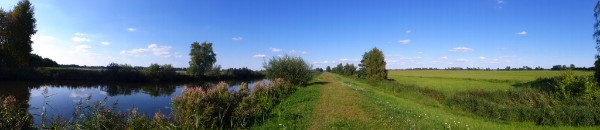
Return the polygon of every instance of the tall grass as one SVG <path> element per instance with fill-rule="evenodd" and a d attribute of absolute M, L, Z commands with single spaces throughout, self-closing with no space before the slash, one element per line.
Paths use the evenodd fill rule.
<path fill-rule="evenodd" d="M 264 121 L 265 117 L 267 117 L 270 110 L 286 96 L 294 91 L 294 87 L 281 79 L 277 79 L 272 84 L 262 83 L 257 83 L 254 87 L 252 91 L 249 91 L 247 84 L 243 84 L 239 92 L 230 93 L 227 88 L 227 84 L 223 83 L 219 83 L 216 87 L 206 90 L 202 88 L 189 88 L 185 89 L 182 95 L 178 96 L 173 99 L 173 110 L 175 121 L 184 129 L 218 129 L 247 128 L 251 123 Z"/>
<path fill-rule="evenodd" d="M 492 92 L 483 90 L 462 92 L 455 94 L 452 98 L 447 99 L 446 104 L 452 108 L 462 110 L 477 115 L 495 120 L 510 121 L 525 121 L 534 122 L 539 125 L 564 125 L 587 126 L 593 126 L 600 125 L 600 109 L 597 104 L 600 104 L 600 88 L 591 75 L 577 75 L 568 71 L 560 76 L 549 78 L 540 78 L 534 81 L 520 85 L 526 88 L 503 91 L 496 91 Z"/>
<path fill-rule="evenodd" d="M 9 97 L 0 97 L 0 102 L 1 100 L 2 104 L 0 104 L 0 129 L 9 130 L 27 129 L 31 128 L 32 124 L 33 124 L 33 120 L 32 116 L 28 113 L 27 108 L 21 108 L 15 97 L 11 96 L 7 96 Z"/>

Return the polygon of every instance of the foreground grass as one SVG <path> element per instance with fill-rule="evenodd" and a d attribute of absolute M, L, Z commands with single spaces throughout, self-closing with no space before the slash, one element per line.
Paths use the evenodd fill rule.
<path fill-rule="evenodd" d="M 271 111 L 272 117 L 266 121 L 260 124 L 254 125 L 252 129 L 306 129 L 310 124 L 310 122 L 313 117 L 314 109 L 318 103 L 319 97 L 321 94 L 320 89 L 325 83 L 320 79 L 324 76 L 319 76 L 311 81 L 313 84 L 306 87 L 301 87 L 296 90 L 296 92 L 291 95 L 284 100 Z"/>
<path fill-rule="evenodd" d="M 598 129 L 594 127 L 548 126 L 540 126 L 530 122 L 502 122 L 490 120 L 466 113 L 456 112 L 438 101 L 417 91 L 409 89 L 394 89 L 394 87 L 409 87 L 407 86 L 393 86 L 393 84 L 378 84 L 375 86 L 371 83 L 357 79 L 344 77 L 328 73 L 324 73 L 315 80 L 322 83 L 302 88 L 278 105 L 272 113 L 275 117 L 260 125 L 255 125 L 254 129 Z"/>

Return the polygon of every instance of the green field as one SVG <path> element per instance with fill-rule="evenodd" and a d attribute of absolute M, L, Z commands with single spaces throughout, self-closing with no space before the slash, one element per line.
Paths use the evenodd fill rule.
<path fill-rule="evenodd" d="M 273 118 L 265 122 L 256 124 L 253 129 L 598 129 L 598 127 L 583 127 L 563 125 L 561 126 L 537 125 L 533 122 L 498 121 L 449 108 L 443 101 L 436 100 L 434 96 L 419 92 L 420 88 L 430 88 L 434 90 L 433 94 L 437 90 L 444 94 L 454 94 L 461 91 L 480 89 L 487 91 L 513 89 L 515 83 L 532 81 L 538 77 L 548 77 L 557 76 L 564 72 L 556 71 L 390 71 L 389 78 L 394 79 L 396 83 L 374 83 L 352 77 L 347 77 L 329 73 L 323 73 L 311 82 L 318 83 L 300 89 L 285 100 L 272 111 Z M 593 72 L 577 71 L 577 75 L 587 75 Z"/>
<path fill-rule="evenodd" d="M 449 94 L 461 91 L 470 90 L 484 90 L 486 91 L 503 90 L 511 89 L 519 87 L 517 83 L 523 83 L 535 80 L 537 78 L 558 76 L 566 72 L 563 71 L 490 71 L 470 71 L 462 70 L 458 71 L 436 70 L 402 70 L 400 71 L 390 71 L 388 75 L 389 79 L 393 79 L 402 84 L 406 84 L 415 85 L 421 87 L 425 87 L 441 91 Z M 592 75 L 594 71 L 573 71 L 577 75 Z"/>

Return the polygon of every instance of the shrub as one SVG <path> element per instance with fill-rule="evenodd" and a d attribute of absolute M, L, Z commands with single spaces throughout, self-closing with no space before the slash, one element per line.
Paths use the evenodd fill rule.
<path fill-rule="evenodd" d="M 287 55 L 280 57 L 274 57 L 267 62 L 264 66 L 266 73 L 267 78 L 274 79 L 278 78 L 282 78 L 291 83 L 295 85 L 299 85 L 308 83 L 308 81 L 313 77 L 312 68 L 313 67 L 306 62 L 300 57 L 293 57 Z"/>
<path fill-rule="evenodd" d="M 32 116 L 28 114 L 27 108 L 21 108 L 15 97 L 11 96 L 9 96 L 4 98 L 0 97 L 1 104 L 0 105 L 0 129 L 4 129 L 8 130 L 15 129 L 28 129 L 32 126 L 33 122 Z"/>
<path fill-rule="evenodd" d="M 596 99 L 600 98 L 600 88 L 592 75 L 582 75 L 580 76 L 576 75 L 571 71 L 567 71 L 560 76 L 548 78 L 539 78 L 531 82 L 525 83 L 525 86 L 530 87 L 537 88 L 541 90 L 549 92 L 554 94 L 554 95 L 564 99 L 569 98 L 578 98 L 591 100 L 592 99 Z"/>

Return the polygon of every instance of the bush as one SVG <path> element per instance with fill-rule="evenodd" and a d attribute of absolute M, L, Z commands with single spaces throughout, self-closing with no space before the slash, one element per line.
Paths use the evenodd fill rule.
<path fill-rule="evenodd" d="M 282 57 L 274 57 L 267 62 L 264 66 L 266 73 L 267 78 L 274 79 L 278 78 L 282 78 L 291 83 L 295 85 L 299 85 L 308 83 L 308 81 L 313 77 L 312 68 L 313 67 L 306 62 L 300 57 L 293 57 L 286 55 Z"/>
<path fill-rule="evenodd" d="M 563 75 L 555 77 L 547 78 L 539 78 L 531 82 L 525 83 L 524 86 L 528 87 L 537 88 L 544 91 L 555 94 L 554 95 L 564 99 L 569 98 L 578 98 L 590 100 L 600 98 L 600 88 L 592 75 L 584 75 L 580 76 L 576 75 L 571 71 L 566 71 Z"/>
<path fill-rule="evenodd" d="M 0 105 L 0 129 L 4 129 L 8 130 L 13 129 L 29 129 L 33 124 L 33 120 L 31 115 L 29 115 L 27 108 L 21 108 L 15 97 L 11 96 L 9 96 L 4 98 L 0 97 L 1 104 Z"/>

